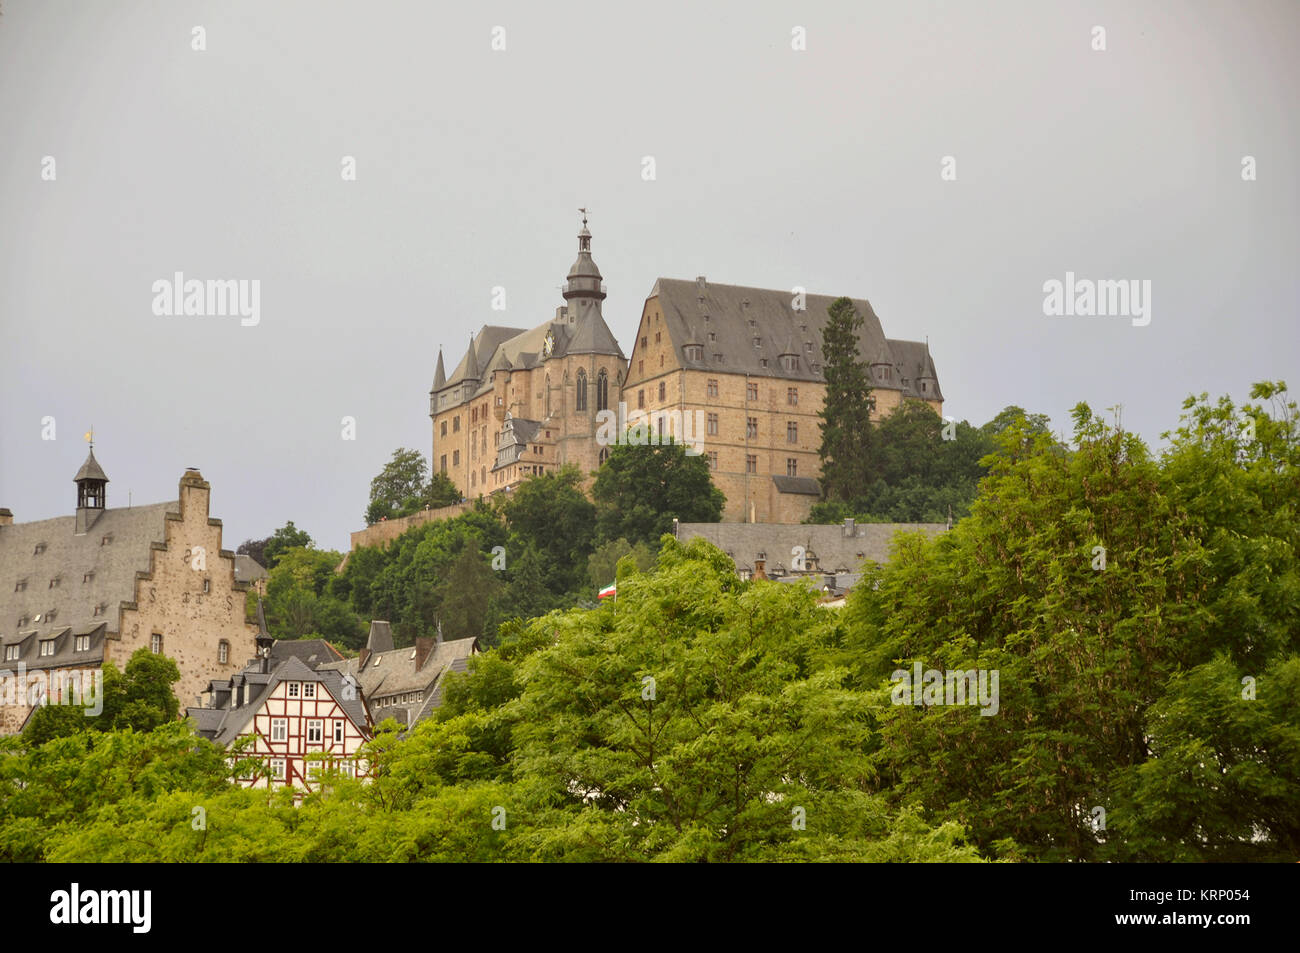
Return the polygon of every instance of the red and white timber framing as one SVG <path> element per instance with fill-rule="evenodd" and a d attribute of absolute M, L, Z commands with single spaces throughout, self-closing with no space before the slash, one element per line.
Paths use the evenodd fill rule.
<path fill-rule="evenodd" d="M 346 775 L 362 778 L 369 777 L 369 765 L 355 757 L 368 736 L 365 726 L 357 724 L 319 681 L 281 681 L 253 717 L 249 729 L 240 735 L 241 740 L 251 734 L 254 739 L 241 758 L 265 760 L 267 770 L 256 771 L 239 783 L 252 788 L 279 788 L 289 786 L 302 790 L 317 789 L 320 781 L 310 775 L 328 767 L 331 762 Z M 325 753 L 331 758 L 307 760 L 307 754 Z"/>

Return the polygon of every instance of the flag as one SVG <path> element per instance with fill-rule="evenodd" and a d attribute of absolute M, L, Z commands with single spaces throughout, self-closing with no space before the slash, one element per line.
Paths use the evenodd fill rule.
<path fill-rule="evenodd" d="M 613 583 L 608 586 L 600 590 L 598 594 L 598 599 L 602 600 L 611 597 L 616 596 L 616 583 Z"/>

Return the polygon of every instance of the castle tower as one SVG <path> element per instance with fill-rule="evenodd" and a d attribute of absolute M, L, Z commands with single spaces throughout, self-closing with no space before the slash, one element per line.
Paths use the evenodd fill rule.
<path fill-rule="evenodd" d="M 589 314 L 601 317 L 601 303 L 606 297 L 601 274 L 591 255 L 591 234 L 587 226 L 586 209 L 583 210 L 582 228 L 578 234 L 579 246 L 578 257 L 570 268 L 563 292 L 567 305 L 570 323 L 578 324 Z"/>

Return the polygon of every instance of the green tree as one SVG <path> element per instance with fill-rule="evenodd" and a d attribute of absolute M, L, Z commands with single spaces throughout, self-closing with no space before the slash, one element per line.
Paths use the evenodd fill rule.
<path fill-rule="evenodd" d="M 657 553 L 642 541 L 633 546 L 624 537 L 601 544 L 594 550 L 588 561 L 588 579 L 592 587 L 598 590 L 616 581 L 618 563 L 624 556 L 631 556 L 638 571 L 647 572 L 654 568 L 657 557 Z"/>
<path fill-rule="evenodd" d="M 826 390 L 824 403 L 820 412 L 822 441 L 819 450 L 821 466 L 823 498 L 830 500 L 850 501 L 856 492 L 870 482 L 872 429 L 870 419 L 871 390 L 866 367 L 860 356 L 858 334 L 865 322 L 848 297 L 840 297 L 828 307 L 828 319 L 823 335 L 823 361 Z"/>
<path fill-rule="evenodd" d="M 409 515 L 424 508 L 445 506 L 459 501 L 463 496 L 453 482 L 441 470 L 429 477 L 429 466 L 423 455 L 414 450 L 399 447 L 371 483 L 369 504 L 365 516 L 367 526 L 385 519 L 391 519 Z"/>
<path fill-rule="evenodd" d="M 311 547 L 313 543 L 312 538 L 305 532 L 295 527 L 293 521 L 288 521 L 285 526 L 276 530 L 266 542 L 263 548 L 263 553 L 265 560 L 264 566 L 268 571 L 273 570 L 284 553 L 292 549 L 304 547 Z"/>
<path fill-rule="evenodd" d="M 725 495 L 713 485 L 706 456 L 688 454 L 684 446 L 675 442 L 656 445 L 619 445 L 612 447 L 605 463 L 597 470 L 592 492 L 597 511 L 596 536 L 599 542 L 619 539 L 656 545 L 663 534 L 671 531 L 674 517 L 683 522 L 719 522 L 725 502 Z"/>
<path fill-rule="evenodd" d="M 544 586 L 556 596 L 582 589 L 585 584 L 585 565 L 592 551 L 595 528 L 595 507 L 581 489 L 582 476 L 576 467 L 566 466 L 559 470 L 527 478 L 512 491 L 502 508 L 511 536 L 506 548 L 507 556 L 518 559 L 527 547 L 536 552 Z"/>
<path fill-rule="evenodd" d="M 484 636 L 492 604 L 503 585 L 477 546 L 466 544 L 451 568 L 442 585 L 441 604 L 441 615 L 444 637 L 449 640 Z"/>

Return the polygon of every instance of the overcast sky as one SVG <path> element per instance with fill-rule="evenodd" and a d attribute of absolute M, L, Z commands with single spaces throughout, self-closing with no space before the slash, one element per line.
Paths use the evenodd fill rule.
<path fill-rule="evenodd" d="M 21 522 L 71 513 L 84 432 L 93 424 L 111 506 L 174 499 L 185 466 L 202 469 L 229 548 L 293 520 L 324 546 L 345 549 L 365 510 L 370 480 L 399 445 L 430 452 L 428 393 L 440 344 L 450 371 L 482 323 L 531 327 L 553 316 L 576 245 L 579 206 L 589 206 L 594 255 L 609 288 L 604 313 L 627 354 L 644 300 L 658 275 L 869 298 L 890 337 L 930 341 L 949 415 L 982 424 L 1008 403 L 1049 414 L 1059 430 L 1075 402 L 1123 406 L 1123 423 L 1157 445 L 1189 392 L 1246 398 L 1251 381 L 1282 378 L 1298 389 L 1300 263 L 1300 4 L 1293 2 L 698 3 L 154 2 L 3 0 L 0 37 L 0 497 Z M 153 283 L 180 271 L 188 278 L 260 280 L 260 319 L 154 315 Z M 1044 316 L 1044 282 L 1077 278 L 1150 281 L 1149 325 L 1123 317 Z M 493 286 L 506 288 L 506 312 L 491 310 Z M 341 176 L 343 156 L 356 157 L 356 181 Z M 356 418 L 356 440 L 342 440 L 343 417 Z M 956 180 L 942 179 L 944 156 L 954 157 Z M 56 440 L 42 440 L 44 417 L 54 417 Z M 1243 181 L 1244 156 L 1254 156 L 1255 181 Z M 204 27 L 206 50 L 195 51 L 193 27 Z"/>

